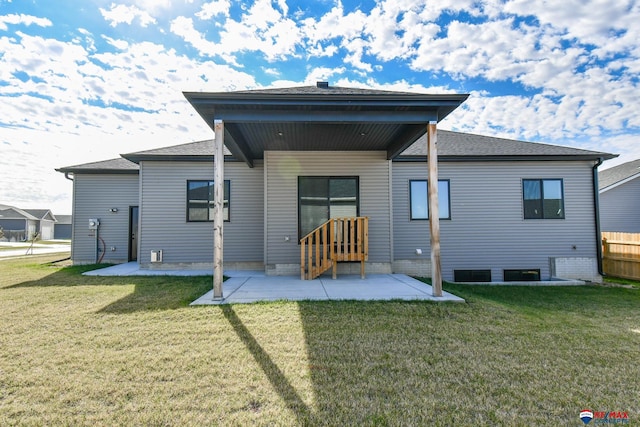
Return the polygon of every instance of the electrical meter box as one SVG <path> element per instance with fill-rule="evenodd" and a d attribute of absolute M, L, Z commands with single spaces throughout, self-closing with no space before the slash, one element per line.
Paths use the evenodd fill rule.
<path fill-rule="evenodd" d="M 89 230 L 97 230 L 100 224 L 99 219 L 89 219 Z"/>

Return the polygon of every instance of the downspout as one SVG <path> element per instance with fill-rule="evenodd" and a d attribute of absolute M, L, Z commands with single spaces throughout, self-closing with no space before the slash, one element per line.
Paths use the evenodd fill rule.
<path fill-rule="evenodd" d="M 71 176 L 70 178 L 70 172 L 65 172 L 65 175 L 64 173 L 65 178 L 71 181 L 75 181 L 74 180 Z"/>
<path fill-rule="evenodd" d="M 598 273 L 599 274 L 604 277 L 605 275 L 603 270 L 602 253 L 602 240 L 600 224 L 599 207 L 599 195 L 598 172 L 598 167 L 603 163 L 604 159 L 600 157 L 595 164 L 592 169 L 593 179 L 594 201 L 594 215 L 596 234 L 597 265 Z"/>

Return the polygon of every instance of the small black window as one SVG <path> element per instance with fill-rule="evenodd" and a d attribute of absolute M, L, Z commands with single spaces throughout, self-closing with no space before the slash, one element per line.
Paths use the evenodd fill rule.
<path fill-rule="evenodd" d="M 523 179 L 523 186 L 524 219 L 564 219 L 565 215 L 564 210 L 564 204 L 563 181 L 560 179 Z"/>
<path fill-rule="evenodd" d="M 213 221 L 213 213 L 214 185 L 213 181 L 199 180 L 187 180 L 187 222 L 200 222 Z M 228 222 L 230 219 L 230 180 L 224 180 L 224 194 L 223 215 L 224 221 Z"/>
<path fill-rule="evenodd" d="M 523 270 L 515 269 L 504 269 L 504 282 L 527 281 L 540 281 L 540 269 L 527 269 Z"/>
<path fill-rule="evenodd" d="M 429 218 L 428 203 L 428 180 L 410 180 L 410 216 L 411 220 L 426 220 Z M 451 219 L 450 210 L 449 180 L 438 180 L 438 197 L 439 219 Z"/>
<path fill-rule="evenodd" d="M 454 282 L 491 282 L 491 269 L 485 270 L 454 270 Z"/>

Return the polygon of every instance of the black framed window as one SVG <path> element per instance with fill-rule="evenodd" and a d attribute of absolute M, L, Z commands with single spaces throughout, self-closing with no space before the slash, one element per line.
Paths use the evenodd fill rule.
<path fill-rule="evenodd" d="M 523 197 L 524 219 L 565 219 L 563 183 L 562 179 L 523 179 Z"/>
<path fill-rule="evenodd" d="M 214 182 L 206 180 L 187 180 L 187 222 L 200 222 L 213 221 L 213 216 Z M 223 218 L 226 223 L 230 220 L 230 181 L 225 179 L 224 186 Z"/>
<path fill-rule="evenodd" d="M 429 216 L 428 203 L 428 180 L 410 180 L 410 216 L 411 220 L 428 220 Z M 439 219 L 451 219 L 450 206 L 450 180 L 438 180 L 438 197 Z"/>
<path fill-rule="evenodd" d="M 307 234 L 331 218 L 348 217 L 359 217 L 359 177 L 298 177 L 298 227 L 299 239 Z"/>

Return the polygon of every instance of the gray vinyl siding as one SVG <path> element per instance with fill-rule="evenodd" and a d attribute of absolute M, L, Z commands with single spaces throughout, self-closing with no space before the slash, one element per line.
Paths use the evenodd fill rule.
<path fill-rule="evenodd" d="M 104 240 L 106 251 L 103 259 L 104 263 L 120 263 L 128 261 L 129 230 L 129 206 L 134 206 L 138 204 L 138 196 L 139 178 L 137 174 L 75 174 L 74 181 L 72 239 L 72 259 L 74 263 L 95 263 L 96 245 L 96 239 L 88 230 L 89 218 L 98 218 L 100 222 L 99 236 Z M 108 212 L 112 208 L 118 208 L 116 213 Z"/>
<path fill-rule="evenodd" d="M 284 152 L 266 151 L 265 156 L 265 180 L 267 189 L 266 208 L 267 225 L 266 230 L 266 244 L 268 248 L 265 261 L 267 265 L 280 264 L 300 264 L 300 247 L 298 243 L 298 176 L 359 176 L 360 216 L 369 216 L 369 262 L 391 263 L 391 225 L 389 191 L 391 161 L 386 161 L 386 152 Z"/>
<path fill-rule="evenodd" d="M 599 194 L 600 203 L 600 208 L 601 230 L 607 232 L 615 232 L 640 233 L 640 176 L 625 183 Z"/>
<path fill-rule="evenodd" d="M 142 177 L 140 211 L 140 240 L 141 244 L 139 262 L 144 266 L 149 266 L 151 250 L 163 250 L 163 263 L 213 263 L 213 222 L 187 222 L 187 211 L 186 202 L 187 180 L 213 180 L 213 162 L 142 161 L 140 164 Z M 225 162 L 224 179 L 230 181 L 230 222 L 224 222 L 224 262 L 263 262 L 263 170 L 261 162 L 256 162 L 255 168 L 249 168 L 246 164 L 238 162 Z"/>
<path fill-rule="evenodd" d="M 442 269 L 444 280 L 453 280 L 453 269 L 492 269 L 492 280 L 503 280 L 503 269 L 540 269 L 542 279 L 550 277 L 550 257 L 596 257 L 596 245 L 592 175 L 592 165 L 588 162 L 469 162 L 465 163 L 439 163 L 439 179 L 450 179 L 451 220 L 440 220 Z M 410 221 L 409 179 L 428 179 L 427 163 L 407 163 L 395 162 L 393 168 L 394 260 L 407 260 L 430 259 L 429 220 Z M 564 184 L 565 219 L 549 219 L 525 220 L 523 214 L 522 179 L 561 178 Z M 422 256 L 416 255 L 416 248 L 422 249 Z"/>

